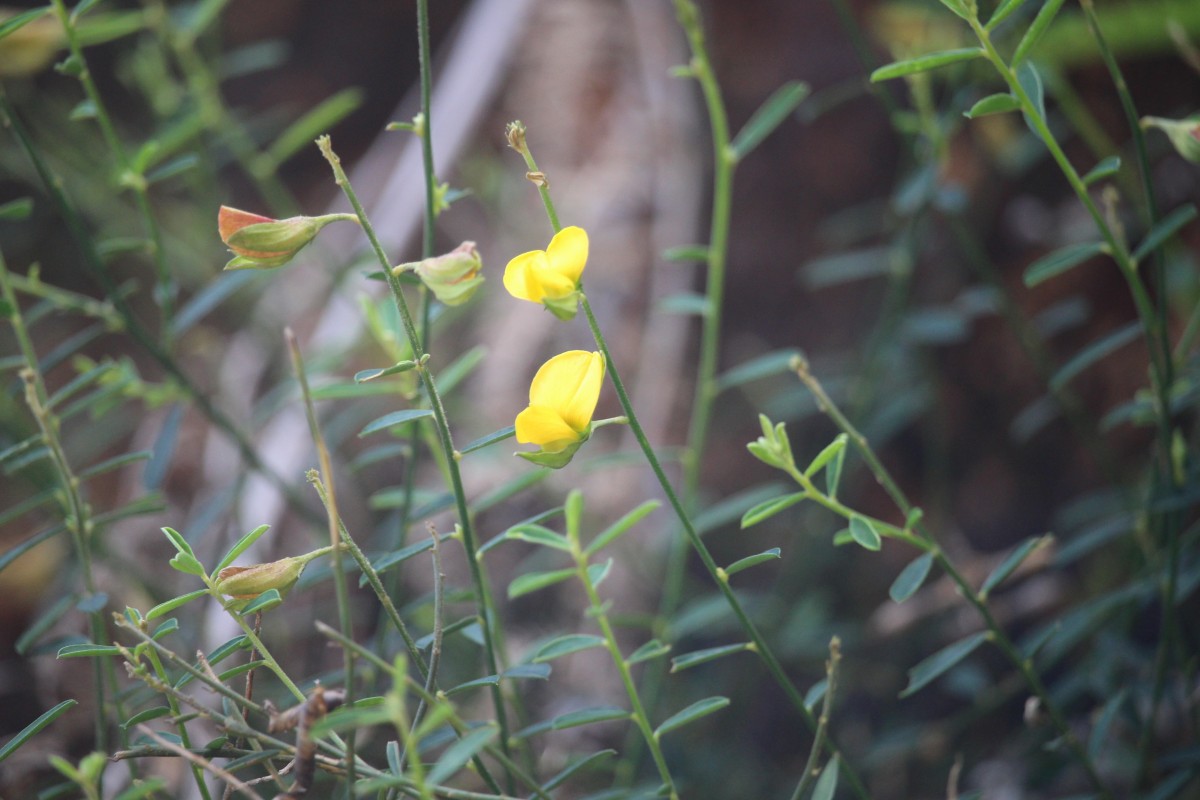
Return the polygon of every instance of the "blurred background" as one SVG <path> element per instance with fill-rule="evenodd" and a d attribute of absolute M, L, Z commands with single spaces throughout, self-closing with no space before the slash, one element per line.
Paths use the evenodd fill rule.
<path fill-rule="evenodd" d="M 784 558 L 744 587 L 749 604 L 802 687 L 821 679 L 830 636 L 841 636 L 846 661 L 832 730 L 879 798 L 941 797 L 960 758 L 959 784 L 991 798 L 1063 797 L 1087 786 L 1021 735 L 1025 698 L 999 657 L 982 652 L 923 693 L 898 701 L 908 668 L 979 625 L 939 577 L 902 606 L 888 600 L 888 587 L 914 554 L 889 541 L 878 555 L 830 544 L 839 521 L 801 506 L 744 532 L 737 521 L 752 504 L 787 489 L 745 450 L 763 413 L 788 424 L 794 452 L 814 456 L 836 433 L 783 364 L 797 350 L 875 445 L 944 544 L 980 580 L 1017 541 L 1051 531 L 1060 538 L 994 600 L 1000 620 L 1018 639 L 1112 584 L 1130 556 L 1126 545 L 1089 549 L 1133 528 L 1114 498 L 1145 470 L 1151 437 L 1128 404 L 1146 383 L 1146 351 L 1136 335 L 1050 397 L 1048 378 L 1085 347 L 1136 319 L 1124 281 L 1103 258 L 1029 290 L 1021 273 L 1042 254 L 1090 236 L 1092 221 L 1017 114 L 967 121 L 961 113 L 997 86 L 984 64 L 956 65 L 913 83 L 868 84 L 870 69 L 900 57 L 966 45 L 969 31 L 937 1 L 720 0 L 700 4 L 733 131 L 785 81 L 805 80 L 813 95 L 736 170 L 721 369 L 735 372 L 717 403 L 702 485 L 708 541 L 721 564 L 778 545 Z M 372 553 L 396 541 L 395 489 L 407 464 L 356 432 L 397 405 L 398 396 L 352 391 L 354 371 L 384 365 L 395 344 L 368 321 L 389 315 L 355 226 L 333 226 L 285 272 L 221 273 L 228 256 L 215 231 L 219 204 L 279 217 L 347 209 L 310 137 L 281 143 L 280 132 L 316 109 L 396 263 L 418 259 L 423 196 L 417 140 L 384 126 L 417 113 L 415 3 L 299 0 L 185 4 L 112 2 L 92 11 L 89 63 L 131 155 L 153 134 L 168 157 L 196 156 L 150 188 L 180 298 L 170 360 L 256 447 L 258 466 L 178 388 L 178 376 L 102 316 L 52 310 L 34 328 L 50 382 L 63 387 L 88 363 L 113 359 L 112 401 L 67 420 L 64 433 L 80 463 L 131 450 L 150 451 L 149 461 L 111 472 L 90 488 L 98 511 L 147 502 L 106 530 L 99 570 L 110 607 L 147 607 L 188 587 L 169 569 L 161 525 L 178 528 L 210 565 L 242 532 L 271 523 L 254 556 L 263 561 L 312 549 L 325 534 L 302 474 L 316 462 L 284 349 L 283 326 L 297 331 L 317 384 L 347 525 Z M 437 252 L 476 241 L 489 279 L 474 303 L 436 316 L 432 365 L 464 377 L 449 397 L 457 444 L 512 424 L 536 367 L 555 352 L 593 346 L 583 322 L 566 325 L 505 295 L 498 278 L 512 255 L 544 247 L 552 232 L 518 155 L 505 148 L 504 125 L 519 118 L 565 223 L 586 227 L 592 246 L 585 282 L 651 439 L 669 453 L 685 439 L 699 325 L 672 296 L 702 290 L 702 266 L 663 259 L 664 249 L 707 240 L 712 155 L 707 120 L 695 82 L 670 76 L 689 54 L 666 0 L 444 0 L 432 3 L 434 159 L 455 200 L 437 221 Z M 99 241 L 134 313 L 157 326 L 147 257 L 119 243 L 141 235 L 128 193 L 113 192 L 113 159 L 84 108 L 77 80 L 51 67 L 65 54 L 52 16 L 24 28 L 26 60 L 0 39 L 3 95 Z M 689 763 L 687 797 L 776 796 L 793 786 L 811 741 L 756 662 L 743 654 L 668 679 L 664 709 L 718 690 L 733 697 L 737 715 L 713 716 L 668 745 L 668 757 Z M 87 664 L 53 659 L 57 648 L 85 632 L 77 615 L 60 614 L 30 637 L 27 632 L 71 587 L 66 543 L 52 539 L 0 574 L 0 736 L 15 732 L 86 680 Z M 1200 13 L 1194 3 L 1108 0 L 1097 4 L 1140 114 L 1179 118 L 1200 109 Z M 1117 95 L 1074 4 L 1068 4 L 1035 54 L 1052 123 L 1080 171 L 1129 144 Z M 598 529 L 656 491 L 623 429 L 604 428 L 571 467 L 478 514 L 484 541 L 582 487 Z M 11 128 L 0 141 L 0 202 L 32 195 L 32 219 L 0 223 L 0 247 L 10 269 L 91 298 L 104 295 Z M 633 649 L 648 636 L 641 622 L 656 609 L 672 523 L 661 510 L 629 537 L 608 585 Z M 329 572 L 314 568 L 285 608 L 289 622 L 265 630 L 297 674 L 318 676 L 342 663 L 310 626 L 332 612 Z M 528 699 L 535 720 L 620 692 L 600 650 L 565 658 Z M 50 783 L 44 755 L 88 752 L 90 719 L 67 716 L 0 769 L 0 795 L 21 798 Z M 567 584 L 504 608 L 512 660 L 549 633 L 578 629 L 585 600 Z M 670 627 L 677 653 L 726 643 L 738 635 L 695 563 L 686 606 Z M 1200 172 L 1154 131 L 1147 136 L 1160 209 L 1200 198 Z M 1065 645 L 1056 666 L 1070 701 L 1104 690 L 1086 677 L 1098 662 L 1118 682 L 1122 667 L 1101 644 Z M 1180 332 L 1197 297 L 1194 224 L 1169 253 L 1170 292 L 1162 298 Z M 463 461 L 469 495 L 481 499 L 528 470 L 506 442 Z M 1154 648 L 1150 611 L 1082 621 L 1079 641 L 1110 625 L 1112 649 Z M 620 727 L 599 725 L 547 739 L 541 761 L 548 774 L 570 753 L 625 743 Z M 901 521 L 869 474 L 851 460 L 841 496 L 866 513 Z M 1128 165 L 1104 191 L 1105 208 L 1139 232 L 1137 176 Z M 6 510 L 54 481 L 37 464 L 8 466 L 0 491 Z M 488 553 L 493 586 L 543 564 L 539 553 L 509 545 Z M 0 551 L 47 527 L 47 515 L 4 513 Z M 24 440 L 31 425 L 15 391 L 0 410 L 4 446 Z M 418 600 L 431 589 L 425 561 L 396 570 L 402 599 Z M 233 634 L 211 608 L 190 649 L 210 649 Z M 474 644 L 451 640 L 450 674 L 475 676 Z M 218 7 L 220 18 L 188 42 L 177 32 Z M 598 417 L 618 415 L 617 398 L 605 390 Z M 432 471 L 420 485 L 433 504 L 442 492 Z M 185 66 L 189 52 L 209 67 L 200 81 Z M 467 584 L 455 552 L 449 582 Z M 443 510 L 429 517 L 444 532 L 453 518 Z M 1011 23 L 1028 24 L 1035 2 Z"/>

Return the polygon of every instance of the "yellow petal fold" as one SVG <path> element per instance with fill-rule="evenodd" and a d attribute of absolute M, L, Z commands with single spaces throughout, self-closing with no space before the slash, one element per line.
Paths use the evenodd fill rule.
<path fill-rule="evenodd" d="M 588 257 L 589 243 L 588 236 L 585 230 L 576 226 L 565 227 L 555 235 L 547 248 L 546 253 L 550 271 L 569 280 L 573 287 L 578 285 Z"/>
<path fill-rule="evenodd" d="M 516 437 L 518 442 L 537 444 L 546 452 L 556 452 L 579 440 L 580 435 L 565 422 L 555 409 L 544 406 L 532 405 L 518 414 L 515 421 Z"/>
<path fill-rule="evenodd" d="M 530 406 L 552 407 L 569 427 L 581 435 L 585 431 L 590 422 L 597 403 L 604 376 L 604 360 L 600 353 L 576 350 L 566 352 L 553 357 L 541 367 L 531 383 L 530 394 Z"/>
<path fill-rule="evenodd" d="M 516 298 L 539 303 L 546 294 L 537 278 L 537 273 L 546 271 L 546 253 L 542 251 L 532 251 L 518 255 L 508 262 L 503 277 L 503 283 L 507 291 Z"/>

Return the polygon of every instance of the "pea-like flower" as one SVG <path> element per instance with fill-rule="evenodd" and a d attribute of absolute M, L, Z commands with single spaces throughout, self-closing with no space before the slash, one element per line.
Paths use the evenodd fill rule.
<path fill-rule="evenodd" d="M 226 264 L 225 270 L 250 269 L 269 269 L 284 265 L 315 238 L 318 232 L 332 221 L 358 219 L 352 214 L 332 214 L 315 217 L 300 216 L 279 220 L 221 205 L 218 216 L 218 228 L 221 239 L 236 256 Z"/>
<path fill-rule="evenodd" d="M 588 256 L 588 235 L 582 228 L 571 226 L 558 231 L 545 250 L 527 252 L 515 257 L 507 264 L 503 279 L 504 287 L 516 298 L 542 304 L 559 319 L 570 320 L 577 313 L 580 281 Z"/>
<path fill-rule="evenodd" d="M 409 270 L 415 272 L 439 301 L 451 307 L 468 302 L 484 280 L 481 260 L 474 242 L 467 241 L 448 253 L 410 264 L 404 264 L 392 269 L 397 273 Z"/>
<path fill-rule="evenodd" d="M 564 467 L 592 433 L 592 418 L 603 382 L 605 370 L 604 358 L 600 353 L 575 350 L 557 355 L 541 366 L 531 383 L 529 406 L 515 418 L 517 442 L 537 444 L 541 449 L 534 452 L 518 452 L 519 456 L 539 465 L 555 468 Z"/>

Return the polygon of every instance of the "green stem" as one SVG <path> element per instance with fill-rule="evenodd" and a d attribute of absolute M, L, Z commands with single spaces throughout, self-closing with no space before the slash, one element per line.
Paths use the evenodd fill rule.
<path fill-rule="evenodd" d="M 495 640 L 496 613 L 483 576 L 476 539 L 446 414 L 432 373 L 424 363 L 416 367 L 421 383 L 434 416 L 435 426 L 450 476 L 463 543 L 480 612 L 486 662 L 491 674 L 499 674 Z M 365 211 L 355 193 L 326 135 L 318 139 L 318 145 L 333 171 L 336 183 L 343 191 L 352 206 L 385 274 L 405 332 L 415 355 L 423 352 L 422 343 L 399 281 Z M 508 755 L 509 735 L 506 710 L 500 685 L 494 684 L 490 689 L 501 734 L 501 748 Z M 509 770 L 508 781 L 512 785 L 512 774 Z"/>
<path fill-rule="evenodd" d="M 826 671 L 827 681 L 815 739 L 800 780 L 792 796 L 792 800 L 801 800 L 814 782 L 818 773 L 817 765 L 828 730 L 837 683 L 837 671 L 841 661 L 840 639 L 835 636 L 829 643 L 830 658 L 827 662 Z M 830 761 L 825 768 L 829 768 Z"/>
<path fill-rule="evenodd" d="M 296 337 L 290 328 L 285 328 L 285 335 L 291 356 L 294 370 L 299 383 L 312 438 L 316 448 L 325 487 L 324 504 L 326 508 L 339 623 L 343 635 L 352 640 L 353 634 L 346 577 L 343 567 L 340 524 L 330 455 L 320 428 L 302 356 Z M 351 650 L 343 649 L 345 705 L 353 704 L 355 687 L 354 674 L 355 661 Z M 349 794 L 354 794 L 356 729 L 351 728 L 346 737 L 347 785 Z"/>
<path fill-rule="evenodd" d="M 668 767 L 659 742 L 640 697 L 628 665 L 621 651 L 603 603 L 588 571 L 588 556 L 581 546 L 578 533 L 568 523 L 568 535 L 577 575 L 587 595 L 590 605 L 589 615 L 594 618 L 604 637 L 607 650 L 618 670 L 632 709 L 632 719 L 641 733 L 671 799 L 678 800 L 679 795 Z"/>
<path fill-rule="evenodd" d="M 62 0 L 52 0 L 52 4 L 63 28 L 69 49 L 79 68 L 78 77 L 91 104 L 103 137 L 116 160 L 121 173 L 120 183 L 133 191 L 136 205 L 149 238 L 157 279 L 155 298 L 161 310 L 161 335 L 163 348 L 170 350 L 174 299 L 177 288 L 168 268 L 161 229 L 152 211 L 145 176 L 135 172 L 89 69 L 75 23 Z"/>
<path fill-rule="evenodd" d="M 1019 672 L 1045 709 L 1057 731 L 1086 772 L 1094 787 L 1102 797 L 1112 800 L 1112 796 L 1100 778 L 1093 761 L 1081 744 L 1034 668 L 1031 659 L 1023 656 L 995 619 L 984 595 L 974 589 L 923 524 L 918 521 L 915 532 L 924 545 L 908 542 L 933 555 L 935 561 L 950 578 L 961 594 L 977 611 L 989 632 L 989 638 L 1003 653 Z M 832 400 L 801 357 L 796 357 L 792 364 L 799 378 L 813 394 L 819 407 L 852 442 L 881 486 L 907 520 L 914 508 L 865 438 Z"/>
<path fill-rule="evenodd" d="M 672 486 L 639 422 L 602 332 L 585 295 L 581 291 L 580 301 L 595 341 L 606 362 L 609 375 L 631 429 L 646 459 L 677 517 L 689 542 L 700 558 L 709 574 L 752 643 L 751 649 L 757 653 L 770 674 L 811 729 L 815 731 L 817 723 L 815 717 L 805 704 L 803 695 L 788 677 L 767 642 L 746 612 L 729 584 L 729 578 L 717 564 L 696 530 L 679 497 Z M 862 799 L 869 796 L 857 773 L 842 759 L 844 773 L 856 794 Z M 831 739 L 826 746 L 831 755 L 838 755 L 838 748 Z"/>
<path fill-rule="evenodd" d="M 191 769 L 200 795 L 205 800 L 211 800 L 211 796 L 203 775 L 203 768 L 192 762 Z M 147 653 L 157 677 L 165 684 L 169 683 L 169 679 L 156 650 L 150 649 Z M 192 747 L 186 725 L 180 721 L 177 726 L 178 733 L 182 747 L 189 749 Z M 181 710 L 177 699 L 168 693 L 166 698 L 171 712 L 172 717 L 179 717 Z"/>

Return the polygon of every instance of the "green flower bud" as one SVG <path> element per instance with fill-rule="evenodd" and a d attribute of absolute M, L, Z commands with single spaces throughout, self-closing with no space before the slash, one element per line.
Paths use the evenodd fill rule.
<path fill-rule="evenodd" d="M 279 220 L 223 206 L 218 214 L 218 227 L 221 238 L 235 256 L 226 266 L 225 270 L 248 269 L 268 269 L 281 266 L 291 260 L 298 252 L 312 241 L 323 227 L 331 222 L 344 219 L 354 219 L 353 215 L 333 214 L 316 217 L 300 216 Z"/>
<path fill-rule="evenodd" d="M 1166 134 L 1179 154 L 1193 163 L 1200 163 L 1200 114 L 1195 114 L 1183 120 L 1174 120 L 1156 117 L 1146 117 L 1141 120 L 1141 127 L 1146 128 L 1158 128 Z"/>
<path fill-rule="evenodd" d="M 425 259 L 412 265 L 403 265 L 395 269 L 411 268 L 417 274 L 438 300 L 448 306 L 455 306 L 465 303 L 472 297 L 484 278 L 481 274 L 482 263 L 474 242 L 467 241 L 445 255 Z"/>
<path fill-rule="evenodd" d="M 219 571 L 216 576 L 215 587 L 217 591 L 232 599 L 225 606 L 232 610 L 239 610 L 263 593 L 273 589 L 279 592 L 281 597 L 285 597 L 299 579 L 308 562 L 331 551 L 329 546 L 299 556 L 286 558 L 267 563 L 244 566 L 230 566 Z"/>

